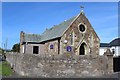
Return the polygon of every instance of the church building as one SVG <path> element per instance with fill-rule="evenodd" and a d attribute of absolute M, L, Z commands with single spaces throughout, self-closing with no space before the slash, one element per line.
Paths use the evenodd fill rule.
<path fill-rule="evenodd" d="M 21 30 L 20 37 L 20 53 L 31 54 L 44 54 L 44 53 L 57 55 L 67 53 L 78 55 L 87 55 L 91 54 L 95 55 L 99 55 L 99 52 L 100 40 L 98 36 L 92 26 L 89 21 L 86 17 L 84 12 L 82 10 L 78 15 L 67 20 L 59 24 L 52 27 L 53 28 L 47 29 L 41 34 L 29 34 L 22 31 Z"/>

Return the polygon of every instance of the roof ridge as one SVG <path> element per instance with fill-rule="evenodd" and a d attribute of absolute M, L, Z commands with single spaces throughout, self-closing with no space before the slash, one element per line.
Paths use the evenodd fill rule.
<path fill-rule="evenodd" d="M 36 35 L 40 36 L 42 34 L 38 34 L 30 33 L 24 33 L 27 35 Z"/>
<path fill-rule="evenodd" d="M 45 41 L 56 38 L 61 37 L 61 35 L 64 31 L 75 18 L 77 16 L 74 16 L 64 21 L 57 25 L 55 25 L 50 28 L 46 30 L 41 34 L 35 34 L 25 33 L 26 41 L 28 40 L 29 41 L 37 41 L 41 42 Z M 34 37 L 34 35 L 35 35 L 35 36 Z"/>
<path fill-rule="evenodd" d="M 65 20 L 60 23 L 56 25 L 54 25 L 50 28 L 44 31 L 42 34 L 47 31 L 52 30 L 52 29 L 57 27 L 58 26 L 59 26 L 64 23 L 66 23 L 66 22 L 71 20 L 72 19 L 76 17 L 77 16 L 74 16 L 70 18 L 66 20 Z"/>

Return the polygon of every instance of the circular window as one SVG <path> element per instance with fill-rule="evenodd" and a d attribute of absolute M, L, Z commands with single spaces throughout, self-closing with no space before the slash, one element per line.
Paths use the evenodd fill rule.
<path fill-rule="evenodd" d="M 79 24 L 79 28 L 81 32 L 84 32 L 85 31 L 85 27 L 82 23 L 80 26 Z"/>

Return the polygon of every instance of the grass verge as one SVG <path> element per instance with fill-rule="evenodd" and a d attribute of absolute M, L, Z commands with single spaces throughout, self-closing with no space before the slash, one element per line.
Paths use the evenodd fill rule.
<path fill-rule="evenodd" d="M 2 61 L 4 62 L 0 63 L 0 75 L 4 76 L 8 76 L 12 75 L 12 70 L 9 63 L 6 61 Z"/>

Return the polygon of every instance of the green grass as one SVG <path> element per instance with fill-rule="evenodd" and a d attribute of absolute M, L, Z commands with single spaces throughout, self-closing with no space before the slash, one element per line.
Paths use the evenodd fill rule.
<path fill-rule="evenodd" d="M 0 64 L 0 75 L 4 76 L 8 76 L 12 75 L 12 70 L 8 62 L 4 61 L 1 63 Z"/>

